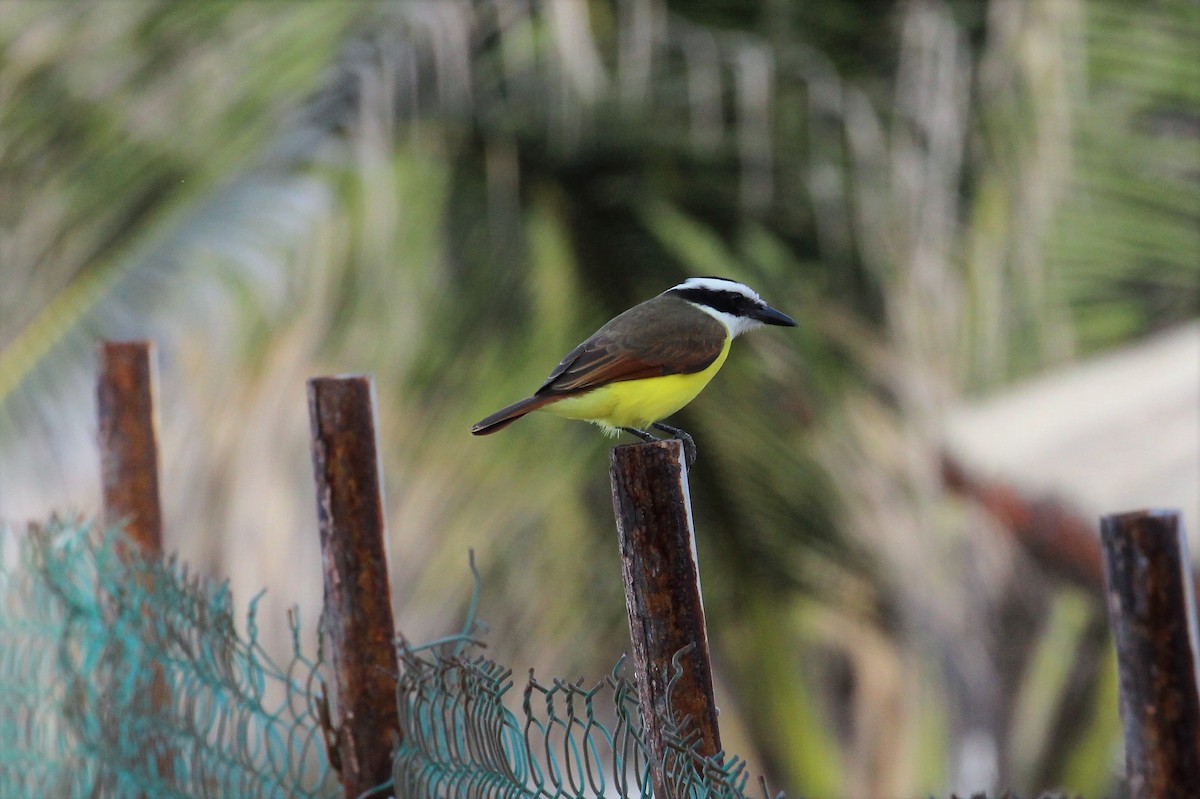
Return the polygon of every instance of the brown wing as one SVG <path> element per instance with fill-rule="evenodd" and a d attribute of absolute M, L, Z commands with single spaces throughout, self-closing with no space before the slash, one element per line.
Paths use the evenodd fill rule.
<path fill-rule="evenodd" d="M 713 363 L 723 350 L 728 333 L 719 321 L 679 298 L 658 296 L 642 303 L 614 318 L 565 357 L 533 396 L 541 396 L 582 392 L 607 383 L 673 374 L 688 374 L 701 371 Z"/>

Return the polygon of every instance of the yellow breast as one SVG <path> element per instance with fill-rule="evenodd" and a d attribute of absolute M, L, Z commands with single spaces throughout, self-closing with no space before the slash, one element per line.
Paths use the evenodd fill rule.
<path fill-rule="evenodd" d="M 723 365 L 730 349 L 731 338 L 727 338 L 720 354 L 710 366 L 699 372 L 616 382 L 546 405 L 544 409 L 562 417 L 592 422 L 604 428 L 606 433 L 615 434 L 618 428 L 627 427 L 642 429 L 675 413 L 696 397 Z"/>

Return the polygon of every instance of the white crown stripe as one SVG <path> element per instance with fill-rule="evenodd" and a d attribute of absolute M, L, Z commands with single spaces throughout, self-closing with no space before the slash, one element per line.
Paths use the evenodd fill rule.
<path fill-rule="evenodd" d="M 740 294 L 761 303 L 761 297 L 752 289 L 744 284 L 734 281 L 721 278 L 701 277 L 697 278 L 693 277 L 686 280 L 672 289 L 703 289 L 715 292 Z"/>

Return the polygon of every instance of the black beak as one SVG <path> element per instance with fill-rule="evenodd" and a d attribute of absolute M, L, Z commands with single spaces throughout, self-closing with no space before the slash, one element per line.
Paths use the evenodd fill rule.
<path fill-rule="evenodd" d="M 770 325 L 793 327 L 797 326 L 795 320 L 783 313 L 768 306 L 764 305 L 754 313 L 753 318 L 765 324 Z"/>

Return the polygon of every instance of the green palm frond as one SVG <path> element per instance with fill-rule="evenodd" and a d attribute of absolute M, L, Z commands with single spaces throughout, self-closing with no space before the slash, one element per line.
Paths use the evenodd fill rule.
<path fill-rule="evenodd" d="M 13 4 L 19 12 L 0 25 L 5 67 L 0 83 L 10 100 L 0 113 L 0 133 L 7 144 L 0 156 L 0 178 L 11 238 L 3 263 L 5 289 L 0 295 L 0 409 L 35 370 L 47 363 L 62 363 L 58 350 L 97 336 L 152 335 L 160 330 L 138 330 L 132 319 L 152 318 L 163 296 L 179 297 L 195 278 L 239 251 L 270 250 L 305 226 L 295 219 L 311 212 L 313 186 L 288 163 L 253 161 L 281 120 L 279 103 L 301 92 L 324 63 L 347 15 L 328 10 L 317 17 L 311 7 L 275 17 L 268 9 L 215 4 L 198 7 L 130 3 L 113 7 L 46 4 L 39 15 L 29 4 Z M 262 259 L 243 258 L 233 267 L 216 269 L 212 289 L 265 282 L 259 297 L 277 295 L 278 276 L 264 276 Z M 88 30 L 104 30 L 104 36 L 85 36 Z M 236 168 L 242 173 L 230 183 L 228 175 Z"/>

